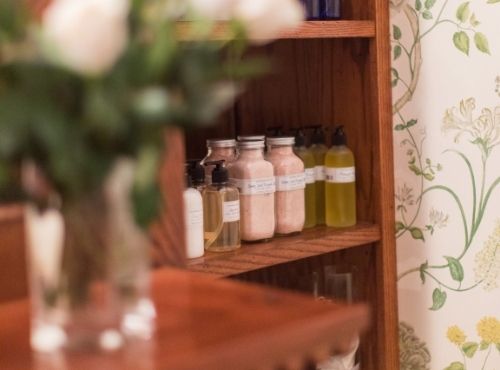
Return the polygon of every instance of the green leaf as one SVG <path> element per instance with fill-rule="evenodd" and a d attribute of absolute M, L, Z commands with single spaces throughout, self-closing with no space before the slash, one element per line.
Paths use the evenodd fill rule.
<path fill-rule="evenodd" d="M 422 281 L 422 284 L 425 284 L 426 279 L 425 272 L 427 270 L 428 266 L 428 262 L 426 261 L 425 263 L 421 264 L 419 269 L 421 281 Z"/>
<path fill-rule="evenodd" d="M 401 131 L 405 130 L 406 126 L 402 124 L 397 124 L 394 129 L 397 131 Z"/>
<path fill-rule="evenodd" d="M 410 232 L 413 238 L 417 240 L 420 240 L 425 241 L 424 235 L 421 229 L 417 227 L 412 227 L 410 230 Z"/>
<path fill-rule="evenodd" d="M 404 229 L 405 229 L 405 225 L 400 221 L 396 221 L 395 225 L 395 229 L 397 233 L 398 232 Z"/>
<path fill-rule="evenodd" d="M 394 48 L 393 52 L 394 54 L 394 60 L 396 60 L 401 56 L 402 50 L 401 46 L 397 45 Z"/>
<path fill-rule="evenodd" d="M 415 8 L 418 12 L 419 11 L 422 9 L 422 4 L 421 0 L 416 0 L 415 3 Z"/>
<path fill-rule="evenodd" d="M 432 295 L 433 304 L 431 308 L 428 309 L 431 310 L 436 311 L 443 307 L 446 301 L 447 295 L 445 291 L 441 291 L 439 288 L 435 288 Z"/>
<path fill-rule="evenodd" d="M 476 32 L 474 36 L 474 41 L 477 48 L 479 50 L 484 53 L 489 54 L 490 54 L 489 45 L 487 37 L 482 33 L 480 32 Z"/>
<path fill-rule="evenodd" d="M 457 19 L 461 22 L 465 22 L 469 17 L 470 14 L 469 3 L 468 1 L 463 3 L 457 8 L 456 15 Z"/>
<path fill-rule="evenodd" d="M 410 164 L 409 167 L 409 169 L 413 172 L 418 176 L 422 175 L 422 173 L 420 169 L 414 164 Z"/>
<path fill-rule="evenodd" d="M 463 31 L 458 32 L 454 33 L 453 38 L 453 42 L 456 48 L 464 53 L 464 54 L 469 55 L 469 45 L 470 41 L 469 40 L 469 36 Z"/>
<path fill-rule="evenodd" d="M 480 23 L 477 19 L 475 14 L 473 13 L 469 21 L 470 23 L 473 27 L 477 27 Z"/>
<path fill-rule="evenodd" d="M 453 279 L 454 280 L 459 282 L 463 281 L 464 277 L 464 272 L 463 267 L 459 260 L 455 258 L 447 256 L 445 256 L 446 260 L 448 261 L 448 265 L 450 270 L 450 273 Z"/>
<path fill-rule="evenodd" d="M 433 181 L 435 177 L 436 176 L 434 176 L 430 173 L 424 173 L 423 175 L 425 179 L 429 181 Z"/>
<path fill-rule="evenodd" d="M 482 351 L 483 351 L 489 348 L 490 344 L 490 343 L 483 340 L 483 341 L 480 342 L 480 348 L 478 348 Z"/>
<path fill-rule="evenodd" d="M 465 355 L 470 358 L 472 358 L 478 349 L 479 345 L 477 343 L 473 342 L 467 342 L 462 345 L 462 350 Z"/>
<path fill-rule="evenodd" d="M 433 19 L 433 15 L 432 14 L 429 10 L 425 10 L 422 14 L 422 17 L 427 20 Z"/>
<path fill-rule="evenodd" d="M 437 0 L 426 0 L 425 3 L 425 7 L 426 9 L 430 9 L 435 5 L 436 1 Z"/>
<path fill-rule="evenodd" d="M 393 25 L 393 36 L 395 40 L 400 40 L 402 36 L 402 34 L 401 30 L 397 25 Z"/>
<path fill-rule="evenodd" d="M 495 4 L 500 2 L 500 0 L 488 0 L 487 3 L 490 4 Z"/>
<path fill-rule="evenodd" d="M 411 119 L 413 120 L 408 121 L 406 125 L 407 128 L 411 127 L 417 124 L 418 121 L 415 119 Z"/>
<path fill-rule="evenodd" d="M 443 370 L 465 370 L 465 367 L 463 363 L 459 362 L 453 362 L 447 367 Z"/>

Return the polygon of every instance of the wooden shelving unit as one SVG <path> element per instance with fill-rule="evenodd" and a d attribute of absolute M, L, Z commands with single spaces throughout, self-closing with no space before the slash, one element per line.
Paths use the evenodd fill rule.
<path fill-rule="evenodd" d="M 228 253 L 208 253 L 202 257 L 188 261 L 188 270 L 202 272 L 221 277 L 228 277 L 274 266 L 311 257 L 318 256 L 353 247 L 374 243 L 380 240 L 380 230 L 378 225 L 369 223 L 359 223 L 354 227 L 343 229 L 333 229 L 325 227 L 317 227 L 313 229 L 306 230 L 299 235 L 274 239 L 268 242 L 255 244 L 244 244 L 240 250 Z"/>
<path fill-rule="evenodd" d="M 278 39 L 309 39 L 332 38 L 351 38 L 355 37 L 362 38 L 371 38 L 375 37 L 375 22 L 368 20 L 342 20 L 338 21 L 305 21 L 300 27 L 282 33 Z M 227 38 L 228 32 L 227 23 L 221 22 L 215 25 L 214 30 L 211 36 L 214 40 L 223 40 Z M 190 33 L 190 27 L 189 22 L 178 22 L 177 31 L 187 39 L 193 37 Z"/>
<path fill-rule="evenodd" d="M 367 303 L 371 306 L 374 324 L 369 332 L 361 341 L 361 361 L 364 370 L 399 369 L 395 239 L 394 232 L 394 186 L 391 87 L 390 83 L 389 6 L 387 0 L 352 0 L 344 3 L 344 20 L 329 22 L 304 22 L 300 28 L 283 33 L 276 42 L 254 49 L 251 54 L 265 56 L 274 63 L 273 73 L 249 84 L 246 91 L 214 127 L 186 135 L 186 150 L 188 158 L 203 158 L 206 153 L 205 141 L 209 138 L 265 133 L 267 127 L 283 125 L 285 131 L 307 125 L 322 124 L 330 129 L 335 125 L 344 124 L 349 147 L 353 150 L 356 160 L 357 212 L 360 223 L 355 227 L 344 230 L 332 230 L 322 227 L 288 238 L 277 238 L 267 243 L 246 245 L 239 251 L 224 255 L 207 254 L 204 258 L 188 262 L 186 269 L 208 273 L 214 277 L 226 277 L 288 289 L 305 291 L 301 280 L 313 275 L 321 277 L 329 268 L 352 273 L 355 300 Z M 222 40 L 228 28 L 222 22 L 211 37 Z M 189 36 L 187 25 L 179 24 L 179 31 Z M 182 251 L 182 243 L 176 243 L 174 249 Z M 178 222 L 179 214 L 171 214 L 173 221 Z"/>

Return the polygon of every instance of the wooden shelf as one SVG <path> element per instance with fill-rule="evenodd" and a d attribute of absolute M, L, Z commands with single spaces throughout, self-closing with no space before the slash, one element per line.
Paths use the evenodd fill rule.
<path fill-rule="evenodd" d="M 284 32 L 277 39 L 307 39 L 330 38 L 351 38 L 355 37 L 368 38 L 375 37 L 375 22 L 366 20 L 343 20 L 339 21 L 305 21 L 301 26 L 296 29 Z M 223 40 L 227 38 L 228 30 L 226 23 L 221 22 L 215 25 L 212 37 L 215 40 Z M 185 35 L 186 39 L 190 39 L 189 34 L 189 22 L 178 22 L 177 30 L 181 35 Z"/>
<path fill-rule="evenodd" d="M 29 347 L 29 305 L 27 300 L 0 305 L 0 369 L 45 369 L 66 368 L 74 370 L 102 369 L 115 370 L 122 369 L 139 370 L 164 369 L 187 370 L 218 370 L 222 368 L 244 370 L 282 368 L 291 363 L 300 364 L 311 359 L 324 361 L 330 352 L 345 352 L 353 338 L 366 328 L 368 321 L 368 311 L 365 305 L 345 305 L 322 301 L 316 301 L 304 296 L 227 280 L 213 280 L 201 275 L 170 269 L 163 269 L 155 273 L 153 288 L 154 298 L 158 313 L 157 332 L 154 341 L 131 343 L 122 350 L 110 353 L 62 353 L 39 356 L 33 354 Z"/>
<path fill-rule="evenodd" d="M 257 244 L 244 244 L 239 250 L 228 253 L 207 253 L 204 257 L 188 260 L 188 270 L 202 272 L 222 277 L 235 275 L 297 260 L 320 255 L 348 248 L 380 241 L 381 234 L 378 225 L 367 223 L 360 223 L 353 227 L 342 229 L 336 229 L 324 227 L 319 227 L 307 230 L 296 236 L 276 238 L 269 242 Z"/>

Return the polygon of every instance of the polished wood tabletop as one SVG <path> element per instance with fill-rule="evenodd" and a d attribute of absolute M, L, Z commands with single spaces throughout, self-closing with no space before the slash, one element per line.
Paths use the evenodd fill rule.
<path fill-rule="evenodd" d="M 162 369 L 185 370 L 230 370 L 271 369 L 284 366 L 289 362 L 328 356 L 329 351 L 346 351 L 350 341 L 368 325 L 368 309 L 362 305 L 344 305 L 321 301 L 295 294 L 227 280 L 214 280 L 202 274 L 171 269 L 163 269 L 155 272 L 153 280 L 153 295 L 158 312 L 157 331 L 153 341 L 128 343 L 123 349 L 112 353 L 67 353 L 55 355 L 41 355 L 33 353 L 29 346 L 29 301 L 23 300 L 0 305 L 0 369 L 73 370 L 103 370 L 126 369 L 143 370 Z"/>

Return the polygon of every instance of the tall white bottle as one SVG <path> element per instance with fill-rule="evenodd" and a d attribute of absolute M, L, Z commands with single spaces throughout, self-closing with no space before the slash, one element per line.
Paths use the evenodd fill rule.
<path fill-rule="evenodd" d="M 186 177 L 187 187 L 183 193 L 184 205 L 185 229 L 186 255 L 188 259 L 197 258 L 204 255 L 204 238 L 203 215 L 203 203 L 202 196 L 199 191 L 192 187 L 191 186 L 191 179 L 187 174 Z"/>

